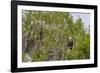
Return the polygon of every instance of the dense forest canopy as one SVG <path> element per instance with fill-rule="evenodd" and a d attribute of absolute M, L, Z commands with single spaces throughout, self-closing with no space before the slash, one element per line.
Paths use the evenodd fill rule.
<path fill-rule="evenodd" d="M 90 57 L 90 36 L 89 29 L 88 27 L 88 32 L 85 28 L 84 23 L 83 23 L 81 18 L 79 17 L 74 23 L 73 17 L 69 12 L 65 12 L 41 11 L 31 11 L 23 10 L 22 13 L 22 49 L 23 53 L 22 56 L 23 62 L 27 62 L 32 61 L 30 62 L 40 61 L 44 61 L 61 60 L 74 60 L 85 59 L 89 59 Z M 68 45 L 68 44 L 70 40 L 72 41 L 72 45 L 71 50 Z"/>

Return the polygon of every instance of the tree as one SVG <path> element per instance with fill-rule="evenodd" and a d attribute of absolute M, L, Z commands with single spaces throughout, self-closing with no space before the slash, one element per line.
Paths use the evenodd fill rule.
<path fill-rule="evenodd" d="M 22 32 L 22 39 L 23 47 L 22 45 L 23 51 L 23 62 L 25 58 L 25 53 L 29 54 L 31 59 L 33 59 L 30 61 L 39 61 L 56 60 L 61 60 L 68 59 L 66 60 L 73 59 L 88 59 L 89 57 L 89 56 L 90 46 L 89 48 L 90 42 L 89 42 L 90 40 L 89 33 L 86 34 L 86 32 L 84 28 L 84 23 L 82 23 L 82 19 L 80 18 L 75 22 L 73 22 L 73 18 L 71 14 L 67 12 L 55 12 L 37 11 L 29 11 L 23 10 Z M 66 46 L 68 42 L 69 38 L 70 37 L 72 38 L 74 47 L 73 46 L 71 51 L 66 50 Z M 51 59 L 50 55 L 51 53 L 53 57 Z M 68 47 L 67 48 L 68 50 Z"/>

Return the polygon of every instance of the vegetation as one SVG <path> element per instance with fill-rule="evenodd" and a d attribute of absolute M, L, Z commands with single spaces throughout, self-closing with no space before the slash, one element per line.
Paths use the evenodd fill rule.
<path fill-rule="evenodd" d="M 22 13 L 23 14 L 22 17 L 22 50 L 23 52 L 22 56 L 23 62 L 27 62 L 42 61 L 62 60 L 74 60 L 85 59 L 89 59 L 90 57 L 90 36 L 89 31 L 88 31 L 87 31 L 81 18 L 79 17 L 74 23 L 73 17 L 70 13 L 66 12 L 55 12 L 37 11 L 29 11 L 23 10 Z M 68 46 L 68 43 L 70 39 L 70 37 L 73 43 L 72 48 L 71 50 Z M 89 30 L 89 28 L 87 29 Z"/>

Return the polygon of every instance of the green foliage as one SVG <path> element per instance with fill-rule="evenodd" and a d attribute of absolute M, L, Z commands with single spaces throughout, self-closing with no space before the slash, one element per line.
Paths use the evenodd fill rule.
<path fill-rule="evenodd" d="M 55 48 L 61 52 L 59 53 L 55 54 L 60 58 L 63 57 L 63 58 L 59 60 L 66 60 L 89 59 L 90 57 L 90 37 L 89 32 L 86 31 L 84 27 L 84 23 L 82 22 L 81 18 L 77 19 L 75 23 L 73 20 L 73 18 L 71 14 L 67 12 L 49 12 L 33 11 L 27 11 L 23 10 L 23 17 L 22 28 L 22 32 L 23 38 L 22 43 L 26 43 L 25 42 L 28 44 L 23 44 L 23 48 L 27 49 L 28 55 L 29 53 L 33 62 L 36 61 L 47 61 L 49 58 L 50 50 Z M 72 50 L 66 50 L 66 46 L 68 42 L 68 38 L 71 37 L 72 37 L 74 44 Z M 24 51 L 23 58 L 24 60 L 24 55 L 25 53 Z M 54 54 L 53 56 L 55 56 Z"/>
<path fill-rule="evenodd" d="M 43 53 L 34 53 L 32 59 L 32 61 L 46 61 L 48 58 L 47 54 Z"/>

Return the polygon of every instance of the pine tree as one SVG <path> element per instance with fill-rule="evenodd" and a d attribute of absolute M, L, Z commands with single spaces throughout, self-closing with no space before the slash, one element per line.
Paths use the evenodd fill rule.
<path fill-rule="evenodd" d="M 90 36 L 88 32 L 86 35 L 86 30 L 84 28 L 84 23 L 83 23 L 81 18 L 77 19 L 76 22 L 74 22 L 73 17 L 70 13 L 66 12 L 56 12 L 38 11 L 27 11 L 23 10 L 22 29 L 22 41 L 23 47 L 22 45 L 23 50 L 23 62 L 25 58 L 25 56 L 24 54 L 27 53 L 30 55 L 31 61 L 39 61 L 56 60 L 64 60 L 83 59 L 88 59 L 90 55 L 89 56 L 90 48 Z M 68 50 L 68 46 L 67 46 L 69 39 L 69 37 L 71 37 L 73 42 L 72 50 L 70 51 L 66 50 L 66 47 Z M 52 53 L 52 57 L 50 56 Z"/>

